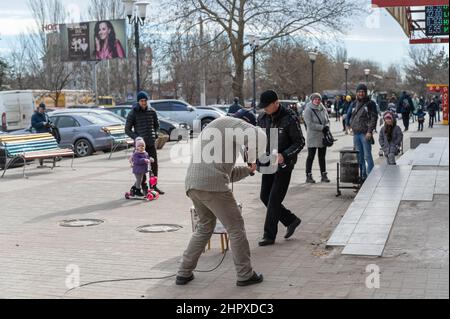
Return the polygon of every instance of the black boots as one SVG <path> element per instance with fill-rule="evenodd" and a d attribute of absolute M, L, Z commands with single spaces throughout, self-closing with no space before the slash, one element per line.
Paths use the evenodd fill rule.
<path fill-rule="evenodd" d="M 324 183 L 329 183 L 331 182 L 328 177 L 328 173 L 325 172 L 321 174 L 321 182 Z M 316 182 L 313 178 L 312 174 L 308 172 L 306 182 L 308 184 L 315 184 Z"/>
<path fill-rule="evenodd" d="M 326 172 L 322 173 L 322 175 L 321 182 L 324 183 L 329 183 L 331 182 L 328 177 L 327 174 L 328 176 L 327 172 Z"/>
<path fill-rule="evenodd" d="M 309 184 L 315 184 L 316 182 L 313 178 L 312 174 L 310 172 L 309 174 L 308 172 L 307 177 L 306 183 Z"/>

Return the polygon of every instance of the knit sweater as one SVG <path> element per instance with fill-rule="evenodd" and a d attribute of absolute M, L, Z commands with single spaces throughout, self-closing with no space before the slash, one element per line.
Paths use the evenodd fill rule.
<path fill-rule="evenodd" d="M 248 163 L 256 163 L 256 157 L 261 157 L 265 152 L 267 138 L 264 131 L 242 120 L 231 117 L 224 117 L 211 122 L 202 132 L 199 136 L 196 142 L 188 169 L 185 181 L 185 191 L 194 190 L 214 192 L 226 192 L 230 191 L 230 183 L 242 180 L 250 175 L 248 167 L 244 166 L 240 167 L 235 167 L 238 153 L 243 145 L 248 148 Z M 244 139 L 240 140 L 247 130 L 257 138 L 257 143 L 249 143 Z M 230 137 L 230 131 L 227 135 L 227 130 L 241 129 L 242 134 L 236 134 L 236 138 Z M 213 159 L 208 156 L 212 155 Z"/>

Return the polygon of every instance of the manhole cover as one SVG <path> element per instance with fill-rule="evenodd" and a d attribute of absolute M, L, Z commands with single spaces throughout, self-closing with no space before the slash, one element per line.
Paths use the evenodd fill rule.
<path fill-rule="evenodd" d="M 65 227 L 88 227 L 97 226 L 105 222 L 103 220 L 93 219 L 77 219 L 75 220 L 65 220 L 60 222 L 60 226 Z"/>
<path fill-rule="evenodd" d="M 179 225 L 163 224 L 156 224 L 152 225 L 148 225 L 137 227 L 137 231 L 143 233 L 160 233 L 175 232 L 183 228 L 183 227 Z"/>

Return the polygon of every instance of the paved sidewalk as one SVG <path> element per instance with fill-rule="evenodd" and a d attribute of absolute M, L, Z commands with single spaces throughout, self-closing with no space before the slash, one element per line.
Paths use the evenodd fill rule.
<path fill-rule="evenodd" d="M 325 244 L 355 196 L 351 191 L 344 191 L 344 197 L 335 198 L 336 184 L 305 185 L 305 151 L 301 155 L 285 204 L 303 218 L 303 224 L 292 240 L 286 241 L 280 238 L 275 246 L 263 248 L 256 247 L 262 233 L 265 211 L 259 199 L 260 175 L 235 185 L 235 194 L 244 207 L 244 217 L 252 251 L 252 259 L 255 269 L 265 275 L 265 283 L 253 287 L 239 288 L 235 286 L 235 273 L 231 255 L 227 255 L 222 266 L 213 272 L 196 274 L 196 279 L 186 287 L 176 287 L 173 279 L 101 284 L 78 289 L 64 296 L 67 281 L 72 278 L 66 270 L 79 268 L 81 283 L 108 279 L 142 277 L 161 277 L 175 273 L 191 235 L 190 201 L 184 194 L 184 180 L 186 165 L 170 162 L 170 149 L 175 144 L 169 144 L 160 154 L 161 168 L 160 185 L 168 193 L 156 202 L 125 201 L 122 194 L 130 188 L 133 179 L 124 153 L 116 154 L 110 162 L 103 153 L 88 158 L 75 160 L 76 171 L 70 171 L 70 162 L 62 161 L 60 167 L 51 172 L 30 167 L 28 171 L 29 180 L 21 179 L 21 169 L 10 170 L 0 184 L 0 298 L 288 298 L 449 298 L 448 210 L 449 196 L 437 196 L 429 203 L 402 203 L 383 258 L 371 258 L 342 256 L 340 249 L 326 248 Z M 339 148 L 352 145 L 352 138 L 339 133 L 337 124 L 332 121 L 339 143 L 328 153 L 329 176 L 335 182 Z M 199 269 L 205 270 L 215 267 L 221 259 L 219 237 L 213 237 L 212 250 L 201 257 Z M 183 227 L 178 233 L 144 234 L 135 231 L 138 226 L 162 223 L 177 224 Z M 105 221 L 101 226 L 88 228 L 65 228 L 58 226 L 61 219 L 97 218 Z M 367 289 L 366 281 L 370 274 L 369 265 L 376 265 L 381 272 L 379 289 Z M 448 137 L 448 127 L 437 126 L 433 131 L 426 130 L 422 135 Z M 374 149 L 374 156 L 378 156 L 378 150 Z"/>

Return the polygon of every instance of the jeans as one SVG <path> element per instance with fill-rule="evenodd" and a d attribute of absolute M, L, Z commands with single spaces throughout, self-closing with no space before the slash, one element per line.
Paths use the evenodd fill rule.
<path fill-rule="evenodd" d="M 270 175 L 263 175 L 262 180 L 261 194 L 260 195 L 261 200 L 267 208 L 267 212 L 264 230 L 264 238 L 275 240 L 278 232 L 278 223 L 281 222 L 286 228 L 296 221 L 297 217 L 282 204 L 284 200 L 288 190 L 292 174 L 292 169 L 280 169 L 277 173 Z"/>
<path fill-rule="evenodd" d="M 315 157 L 317 151 L 318 149 L 319 164 L 321 173 L 326 173 L 326 155 L 327 149 L 328 148 L 325 147 L 321 148 L 308 148 L 308 156 L 306 164 L 306 171 L 307 175 L 312 173 L 312 168 Z"/>
<path fill-rule="evenodd" d="M 359 133 L 354 135 L 354 144 L 355 148 L 359 153 L 359 163 L 361 171 L 362 177 L 365 180 L 372 171 L 374 167 L 374 162 L 372 154 L 372 146 L 366 138 L 366 134 Z M 365 165 L 367 161 L 367 166 Z"/>

